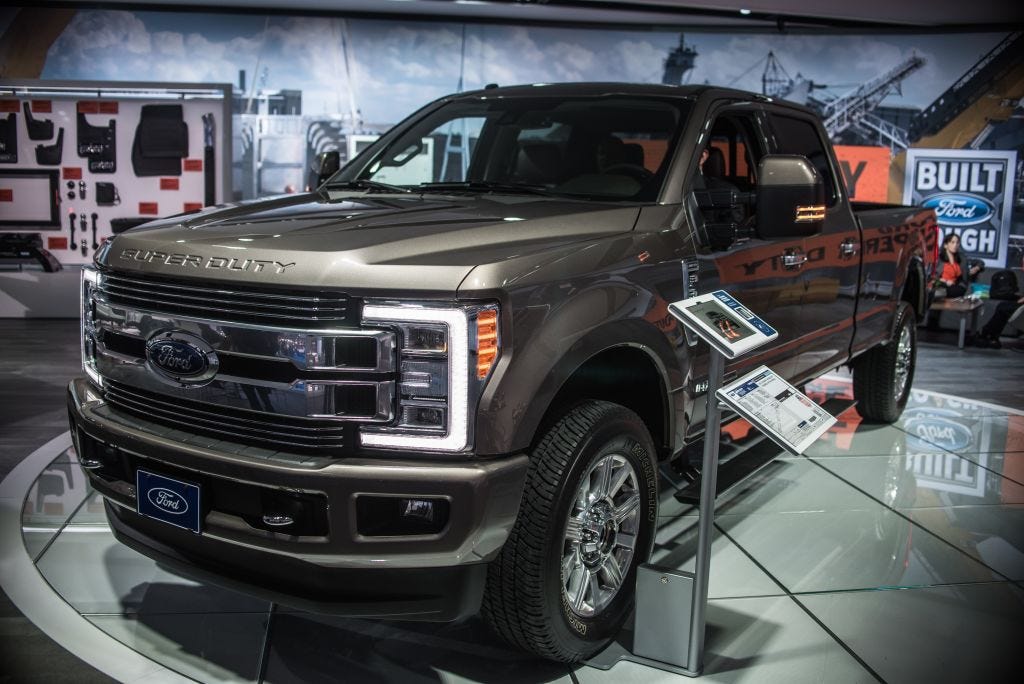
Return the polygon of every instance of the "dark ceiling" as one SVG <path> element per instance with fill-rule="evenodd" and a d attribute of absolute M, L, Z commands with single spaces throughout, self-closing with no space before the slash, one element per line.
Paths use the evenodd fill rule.
<path fill-rule="evenodd" d="M 167 8 L 184 7 L 207 10 L 216 7 L 244 10 L 338 13 L 351 15 L 404 16 L 420 19 L 468 19 L 477 21 L 577 25 L 651 26 L 729 30 L 817 30 L 948 31 L 1009 30 L 1024 25 L 1024 2 L 1008 0 L 769 0 L 734 0 L 694 2 L 677 0 L 292 0 L 285 6 L 278 0 L 216 0 L 204 3 L 199 0 L 104 0 L 101 5 L 152 5 Z M 73 1 L 67 4 L 97 5 L 96 0 Z"/>

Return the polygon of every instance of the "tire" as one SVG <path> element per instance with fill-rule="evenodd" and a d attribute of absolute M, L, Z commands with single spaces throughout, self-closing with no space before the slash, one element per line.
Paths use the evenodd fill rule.
<path fill-rule="evenodd" d="M 636 567 L 649 558 L 657 516 L 657 473 L 654 446 L 645 425 L 636 414 L 618 404 L 592 400 L 576 406 L 549 429 L 533 452 L 519 516 L 498 557 L 490 564 L 482 607 L 483 617 L 504 640 L 545 658 L 570 663 L 583 660 L 597 652 L 619 633 L 633 606 Z"/>
<path fill-rule="evenodd" d="M 871 422 L 891 423 L 898 419 L 905 407 L 910 394 L 916 362 L 916 332 L 913 309 L 907 302 L 900 302 L 897 309 L 893 338 L 886 344 L 873 348 L 857 359 L 853 367 L 853 386 L 857 412 L 865 420 Z"/>

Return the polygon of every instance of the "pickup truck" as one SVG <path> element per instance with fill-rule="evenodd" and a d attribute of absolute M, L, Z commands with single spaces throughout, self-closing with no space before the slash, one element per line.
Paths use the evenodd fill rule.
<path fill-rule="evenodd" d="M 775 344 L 726 366 L 726 378 L 765 363 L 797 386 L 844 363 L 852 367 L 858 412 L 867 420 L 894 421 L 907 401 L 915 366 L 915 322 L 924 313 L 937 240 L 933 211 L 901 206 L 850 206 L 831 146 L 817 117 L 807 109 L 750 93 L 719 88 L 596 83 L 487 88 L 442 98 L 415 112 L 341 168 L 326 154 L 319 170 L 332 173 L 313 192 L 219 207 L 142 225 L 107 242 L 83 277 L 83 376 L 69 385 L 70 422 L 78 453 L 119 541 L 187 574 L 314 612 L 444 621 L 480 614 L 506 640 L 545 657 L 570 662 L 588 657 L 615 636 L 631 611 L 636 567 L 649 558 L 658 514 L 658 471 L 702 438 L 709 350 L 668 315 L 669 302 L 724 288 L 780 332 Z"/>

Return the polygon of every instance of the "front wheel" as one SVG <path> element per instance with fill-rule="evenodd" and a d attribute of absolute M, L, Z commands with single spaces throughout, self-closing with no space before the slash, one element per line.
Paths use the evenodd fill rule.
<path fill-rule="evenodd" d="M 914 311 L 908 303 L 900 302 L 897 309 L 893 337 L 887 344 L 872 349 L 859 357 L 853 365 L 853 386 L 858 412 L 866 421 L 891 423 L 899 418 L 909 398 L 916 362 L 916 330 L 914 324 Z"/>
<path fill-rule="evenodd" d="M 495 631 L 506 640 L 546 658 L 574 663 L 597 652 L 618 634 L 633 605 L 636 567 L 649 557 L 657 516 L 657 485 L 654 446 L 645 425 L 636 414 L 620 405 L 591 400 L 578 406 L 551 427 L 534 450 L 519 516 L 498 558 L 490 564 L 482 614 Z"/>

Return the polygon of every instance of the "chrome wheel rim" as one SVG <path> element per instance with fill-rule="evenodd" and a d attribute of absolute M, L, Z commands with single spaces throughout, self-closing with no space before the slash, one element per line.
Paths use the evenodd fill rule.
<path fill-rule="evenodd" d="M 911 339 L 911 329 L 907 326 L 903 326 L 901 330 L 896 352 L 894 394 L 894 398 L 898 401 L 902 398 L 907 386 L 911 370 L 913 349 Z"/>
<path fill-rule="evenodd" d="M 562 597 L 567 606 L 578 616 L 590 618 L 604 610 L 617 594 L 623 583 L 633 558 L 640 522 L 640 496 L 636 471 L 624 456 L 612 453 L 597 460 L 582 479 L 565 525 L 561 571 Z"/>

